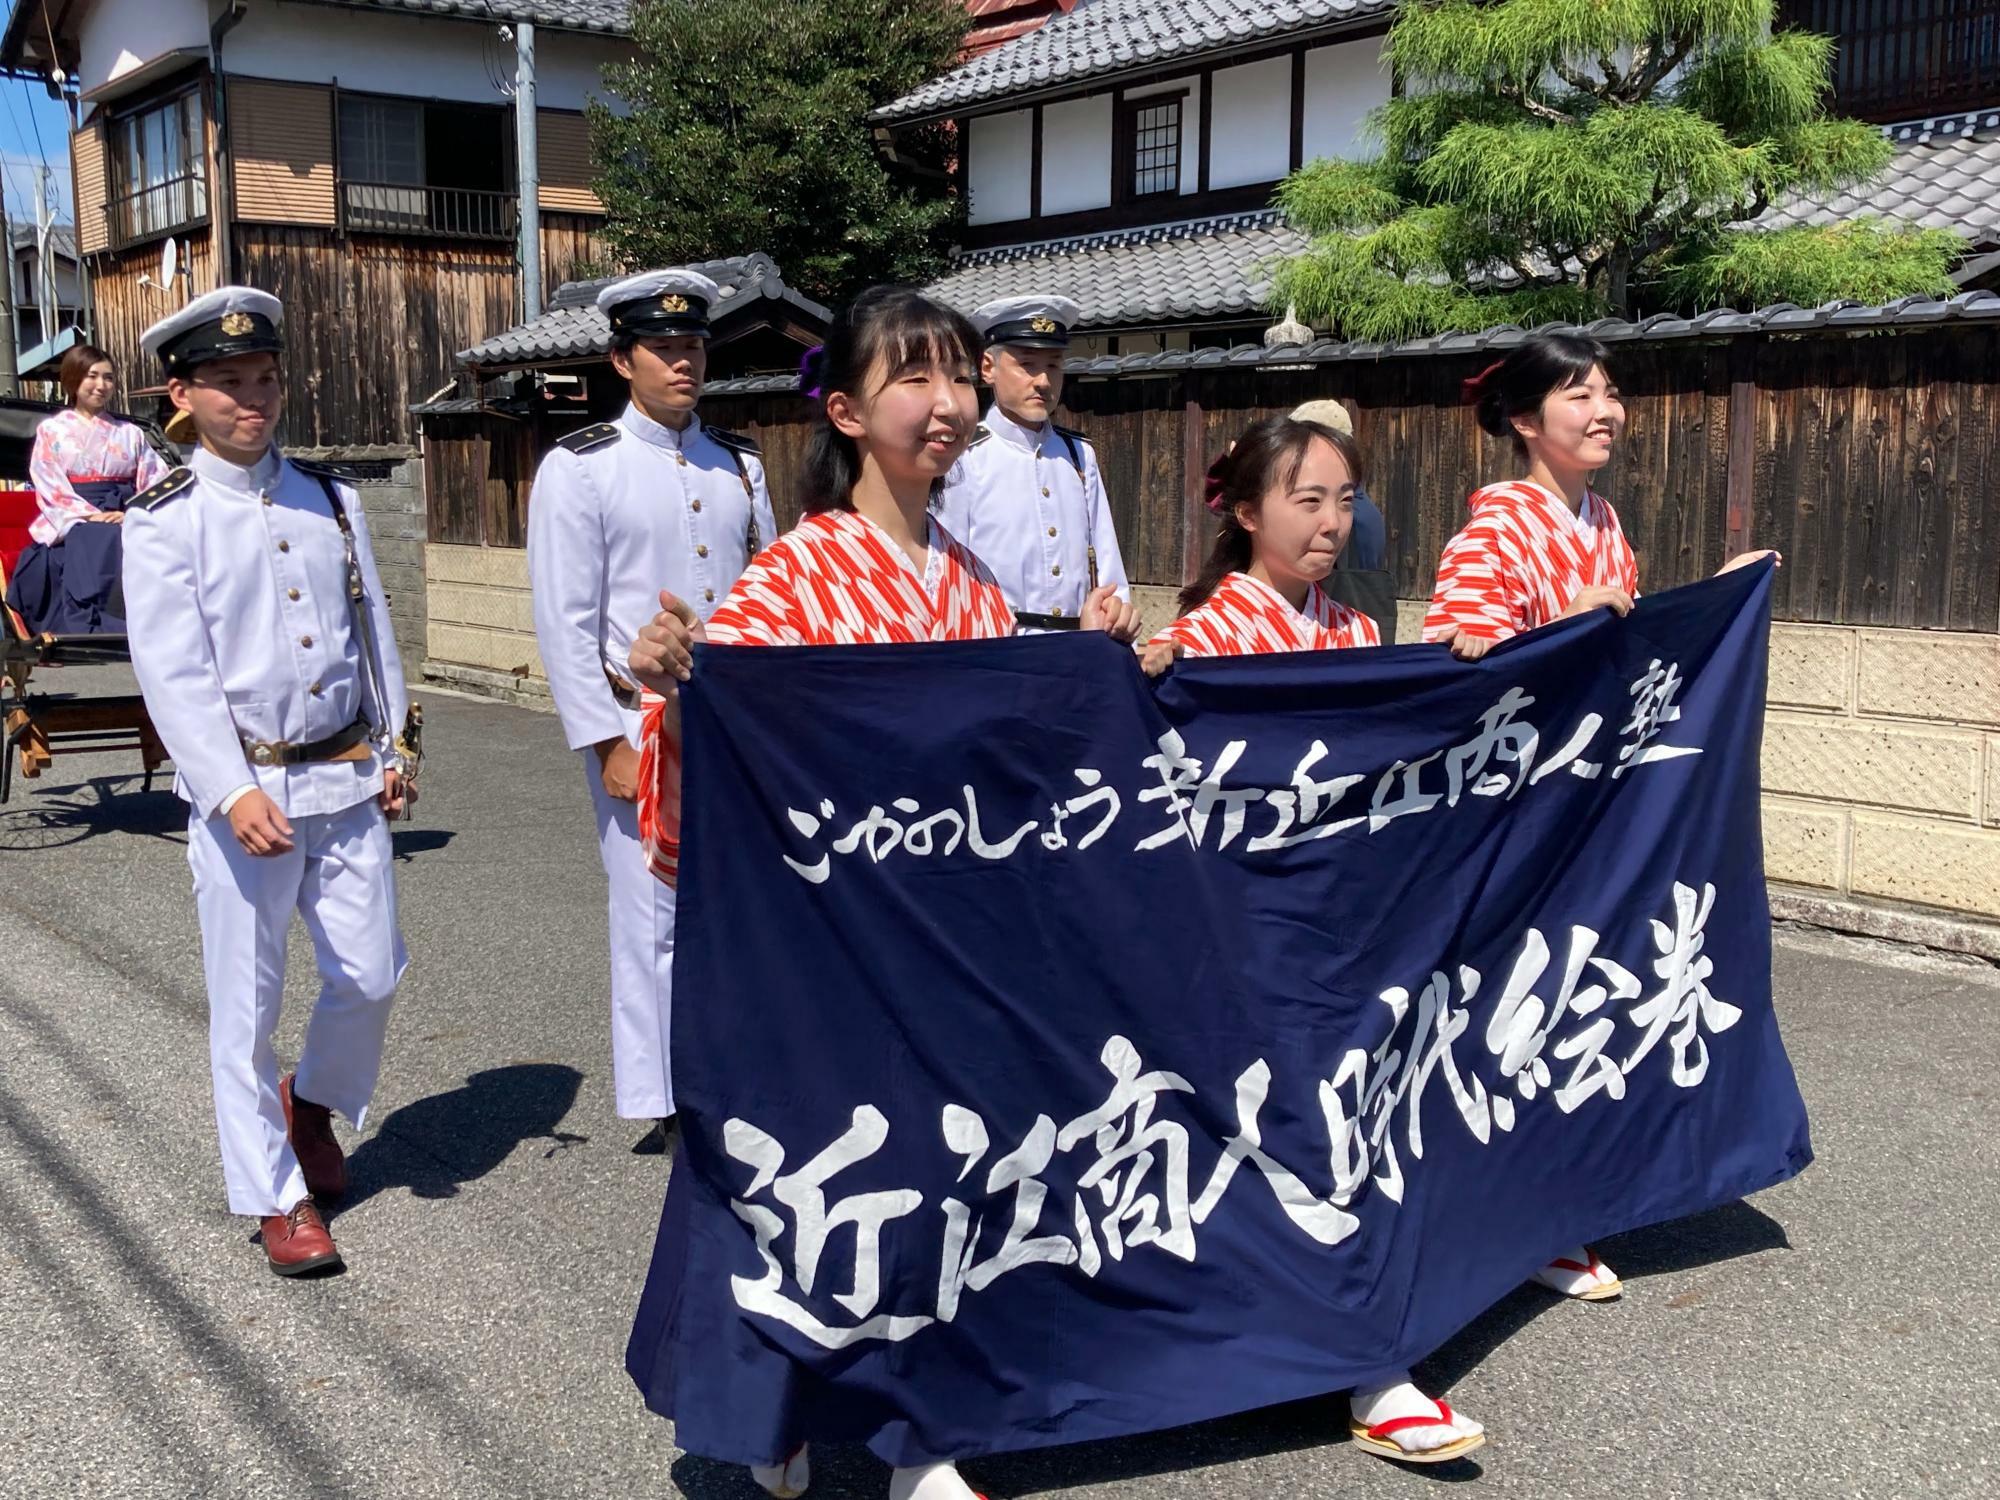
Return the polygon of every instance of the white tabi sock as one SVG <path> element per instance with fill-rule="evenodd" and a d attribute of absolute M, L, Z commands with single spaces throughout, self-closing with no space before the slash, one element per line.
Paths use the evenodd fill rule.
<path fill-rule="evenodd" d="M 1384 1439 L 1408 1452 L 1430 1451 L 1484 1432 L 1483 1425 L 1454 1411 L 1448 1423 L 1443 1420 L 1440 1404 L 1420 1391 L 1404 1374 L 1393 1383 L 1354 1391 L 1350 1396 L 1350 1411 L 1354 1421 L 1365 1428 L 1405 1417 L 1438 1417 L 1439 1425 L 1407 1427 Z"/>
<path fill-rule="evenodd" d="M 808 1448 L 803 1445 L 782 1464 L 749 1466 L 752 1477 L 767 1492 L 780 1500 L 793 1500 L 804 1495 L 810 1483 L 810 1470 Z"/>
<path fill-rule="evenodd" d="M 889 1500 L 977 1500 L 977 1494 L 964 1482 L 953 1463 L 947 1462 L 915 1467 L 899 1467 L 893 1471 L 889 1492 Z"/>

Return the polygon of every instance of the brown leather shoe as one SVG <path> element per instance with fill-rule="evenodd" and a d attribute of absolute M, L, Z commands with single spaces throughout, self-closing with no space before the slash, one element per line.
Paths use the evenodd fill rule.
<path fill-rule="evenodd" d="M 331 1202 L 345 1194 L 348 1182 L 344 1153 L 333 1133 L 330 1109 L 295 1097 L 293 1088 L 295 1073 L 281 1080 L 280 1093 L 290 1142 L 299 1161 L 308 1191 L 320 1202 Z"/>
<path fill-rule="evenodd" d="M 270 1216 L 261 1220 L 263 1244 L 271 1270 L 277 1275 L 290 1277 L 321 1269 L 342 1266 L 341 1257 L 311 1198 L 303 1198 L 289 1213 Z"/>

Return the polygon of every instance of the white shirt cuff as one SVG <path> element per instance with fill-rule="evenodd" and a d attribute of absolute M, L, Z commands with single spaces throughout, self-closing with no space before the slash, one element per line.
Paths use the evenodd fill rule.
<path fill-rule="evenodd" d="M 256 783 L 252 782 L 243 785 L 230 792 L 217 805 L 216 812 L 218 816 L 227 817 L 233 807 L 244 795 L 256 789 Z"/>

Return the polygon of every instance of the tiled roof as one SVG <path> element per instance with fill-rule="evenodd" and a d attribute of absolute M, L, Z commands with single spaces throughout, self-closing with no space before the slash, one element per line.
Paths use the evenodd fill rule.
<path fill-rule="evenodd" d="M 1687 317 L 1663 314 L 1636 321 L 1608 318 L 1584 325 L 1584 330 L 1608 344 L 1678 342 L 1739 336 L 1861 332 L 1885 329 L 1916 331 L 1948 322 L 2000 323 L 2000 293 L 1982 290 L 1960 294 L 1944 301 L 1917 296 L 1878 306 L 1839 302 L 1807 310 L 1786 302 L 1749 312 L 1722 309 Z M 1108 376 L 1267 366 L 1291 366 L 1414 357 L 1468 354 L 1511 348 L 1536 331 L 1507 324 L 1476 333 L 1446 334 L 1398 343 L 1315 341 L 1302 345 L 1247 344 L 1231 348 L 1068 359 L 1065 369 L 1069 377 Z M 796 374 L 739 378 L 708 383 L 704 394 L 719 396 L 796 391 Z"/>
<path fill-rule="evenodd" d="M 1268 262 L 1304 251 L 1309 237 L 1285 224 L 1275 209 L 965 253 L 955 258 L 947 275 L 927 289 L 931 294 L 968 312 L 989 300 L 1026 291 L 1071 297 L 1083 306 L 1082 327 L 1109 327 L 1209 320 L 1233 314 L 1259 315 L 1270 281 Z"/>
<path fill-rule="evenodd" d="M 539 318 L 497 334 L 458 354 L 458 363 L 490 370 L 527 366 L 550 361 L 602 356 L 610 352 L 611 338 L 608 323 L 594 304 L 599 291 L 617 277 L 564 283 Z M 717 281 L 725 296 L 711 309 L 711 320 L 726 318 L 762 299 L 783 300 L 822 324 L 831 320 L 831 311 L 787 286 L 770 256 L 759 253 L 696 264 L 691 268 Z"/>
<path fill-rule="evenodd" d="M 1984 110 L 1889 127 L 1887 132 L 1897 148 L 1895 157 L 1873 184 L 1823 198 L 1801 198 L 1778 205 L 1757 222 L 1766 228 L 1829 224 L 1867 213 L 1926 227 L 1951 229 L 1966 237 L 1976 251 L 2000 246 L 2000 110 Z"/>
<path fill-rule="evenodd" d="M 1132 0 L 1087 0 L 1068 13 L 1051 18 L 1046 25 L 975 57 L 911 93 L 875 111 L 871 118 L 881 122 L 951 113 L 983 101 L 1252 45 L 1277 37 L 1366 19 L 1393 8 L 1394 0 Z"/>
<path fill-rule="evenodd" d="M 629 0 L 320 0 L 327 3 L 352 7 L 408 11 L 492 23 L 520 21 L 551 29 L 630 35 L 631 28 Z"/>

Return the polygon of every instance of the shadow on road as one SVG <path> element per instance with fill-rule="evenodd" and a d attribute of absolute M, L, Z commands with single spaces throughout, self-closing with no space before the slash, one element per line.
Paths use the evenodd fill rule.
<path fill-rule="evenodd" d="M 158 773 L 152 793 L 142 792 L 140 776 L 103 777 L 61 786 L 15 778 L 9 802 L 0 809 L 0 850 L 29 851 L 72 845 L 99 833 L 114 832 L 161 838 L 186 834 L 187 806 L 171 792 L 171 773 Z"/>
<path fill-rule="evenodd" d="M 392 827 L 392 841 L 395 859 L 400 863 L 411 861 L 417 854 L 433 852 L 445 848 L 454 837 L 453 831 L 445 829 L 404 829 Z"/>
<path fill-rule="evenodd" d="M 543 1063 L 519 1063 L 475 1073 L 459 1088 L 418 1100 L 391 1113 L 349 1157 L 350 1189 L 338 1212 L 347 1213 L 381 1192 L 405 1187 L 418 1197 L 438 1199 L 456 1196 L 460 1186 L 492 1172 L 525 1141 L 548 1141 L 547 1156 L 588 1139 L 558 1128 L 575 1102 L 583 1075 L 571 1066 Z"/>

